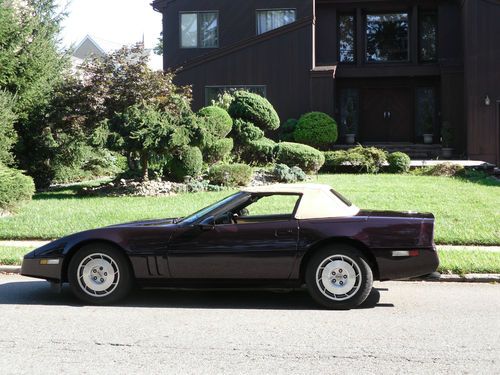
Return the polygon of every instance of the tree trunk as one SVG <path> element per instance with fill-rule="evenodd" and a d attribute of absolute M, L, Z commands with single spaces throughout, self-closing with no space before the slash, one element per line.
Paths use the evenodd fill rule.
<path fill-rule="evenodd" d="M 141 166 L 142 174 L 142 181 L 147 181 L 149 180 L 148 173 L 148 156 L 146 152 L 141 152 L 140 157 Z"/>

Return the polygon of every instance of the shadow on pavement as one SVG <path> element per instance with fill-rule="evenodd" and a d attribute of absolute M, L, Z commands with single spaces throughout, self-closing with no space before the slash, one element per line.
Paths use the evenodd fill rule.
<path fill-rule="evenodd" d="M 189 290 L 151 289 L 141 290 L 133 290 L 132 294 L 117 305 L 125 307 L 170 308 L 230 309 L 257 309 L 318 310 L 322 309 L 309 296 L 305 290 L 280 291 L 272 290 Z M 28 281 L 26 282 L 15 282 L 0 284 L 0 305 L 10 305 L 14 304 L 27 305 L 83 306 L 73 295 L 66 285 L 60 293 L 52 291 L 49 284 L 44 281 Z M 380 293 L 378 289 L 373 288 L 368 298 L 359 308 L 362 309 L 378 307 L 393 307 L 392 304 L 380 304 Z"/>

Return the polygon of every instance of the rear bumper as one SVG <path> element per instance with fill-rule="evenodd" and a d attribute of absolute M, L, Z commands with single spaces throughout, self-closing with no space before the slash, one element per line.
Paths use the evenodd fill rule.
<path fill-rule="evenodd" d="M 432 273 L 436 271 L 439 265 L 439 260 L 435 246 L 428 248 L 422 248 L 418 249 L 418 256 L 396 257 L 392 255 L 394 250 L 400 250 L 398 249 L 381 249 L 374 251 L 378 265 L 379 277 L 380 280 L 390 280 L 416 277 Z"/>
<path fill-rule="evenodd" d="M 26 276 L 37 278 L 45 279 L 53 281 L 60 281 L 62 272 L 62 264 L 63 258 L 58 258 L 60 263 L 56 264 L 40 264 L 40 259 L 30 259 L 24 258 L 22 264 L 21 271 L 21 275 Z"/>

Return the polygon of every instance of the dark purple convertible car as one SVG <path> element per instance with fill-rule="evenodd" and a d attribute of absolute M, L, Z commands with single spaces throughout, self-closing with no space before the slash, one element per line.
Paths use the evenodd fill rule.
<path fill-rule="evenodd" d="M 439 262 L 433 240 L 434 218 L 432 214 L 361 210 L 328 186 L 306 184 L 302 185 L 277 185 L 247 188 L 184 218 L 135 222 L 86 231 L 59 239 L 35 250 L 25 256 L 22 267 L 22 275 L 46 279 L 57 284 L 68 282 L 75 295 L 87 303 L 102 304 L 113 303 L 126 296 L 133 286 L 184 287 L 232 287 L 251 286 L 274 287 L 299 287 L 305 284 L 312 297 L 319 303 L 328 308 L 343 309 L 358 306 L 366 299 L 372 288 L 373 280 L 387 280 L 413 277 L 435 272 Z"/>

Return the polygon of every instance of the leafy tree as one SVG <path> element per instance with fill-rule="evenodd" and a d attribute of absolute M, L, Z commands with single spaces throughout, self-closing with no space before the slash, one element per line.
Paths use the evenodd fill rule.
<path fill-rule="evenodd" d="M 142 176 L 142 180 L 148 180 L 148 163 L 152 156 L 164 154 L 187 145 L 189 142 L 189 135 L 188 128 L 181 123 L 182 119 L 180 119 L 170 112 L 162 110 L 157 105 L 144 103 L 130 106 L 120 117 L 122 121 L 120 126 L 116 128 L 115 138 L 115 145 L 120 149 L 124 150 L 128 153 L 136 153 L 140 155 L 140 160 Z"/>
<path fill-rule="evenodd" d="M 17 138 L 14 129 L 14 123 L 16 119 L 16 116 L 13 110 L 15 104 L 12 96 L 7 92 L 0 90 L 0 162 L 9 165 L 13 163 L 13 157 L 11 151 L 13 145 Z"/>

